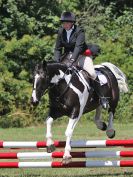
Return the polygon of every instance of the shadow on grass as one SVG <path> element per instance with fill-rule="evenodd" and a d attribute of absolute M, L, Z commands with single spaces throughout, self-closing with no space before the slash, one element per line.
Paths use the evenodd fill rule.
<path fill-rule="evenodd" d="M 31 174 L 33 173 L 21 175 L 19 177 L 39 177 L 43 177 L 43 175 L 45 176 L 46 175 L 46 177 L 113 177 L 111 176 L 116 177 L 116 176 L 120 177 L 118 176 L 123 177 L 127 176 L 129 177 L 133 177 L 133 172 L 122 172 L 120 173 L 111 173 L 113 174 L 108 173 L 94 174 L 90 174 L 76 175 L 70 175 L 72 176 L 68 175 L 63 175 L 65 174 L 59 175 L 54 175 L 44 174 Z M 10 175 L 6 175 L 6 176 L 4 175 L 0 175 L 0 177 L 10 177 Z M 18 176 L 19 175 L 15 175 L 15 177 L 18 177 Z"/>
<path fill-rule="evenodd" d="M 97 174 L 88 174 L 78 175 L 74 175 L 68 176 L 70 175 L 65 175 L 59 176 L 62 177 L 113 177 L 111 176 L 116 177 L 116 176 L 120 177 L 118 176 L 122 177 L 126 177 L 125 176 L 129 177 L 133 177 L 133 172 L 125 172 L 121 173 L 115 173 L 109 174 L 111 173 L 107 173 L 103 174 L 105 173 Z M 56 176 L 52 176 L 48 175 L 47 177 L 59 177 L 58 175 Z M 40 176 L 35 176 L 38 177 L 42 177 Z M 28 175 L 27 177 L 29 177 Z"/>
<path fill-rule="evenodd" d="M 103 174 L 105 173 L 96 174 L 82 175 L 77 176 L 76 177 L 108 177 L 110 176 L 110 177 L 114 176 L 113 177 L 119 176 L 117 177 L 122 176 L 120 177 L 124 176 L 122 177 L 128 176 L 129 177 L 133 177 L 133 173 L 131 172 L 123 172 L 121 173 L 115 173 L 109 174 L 111 173 L 107 173 Z M 75 176 L 70 176 L 73 177 Z M 50 176 L 49 175 L 49 177 L 50 177 Z"/>
<path fill-rule="evenodd" d="M 91 174 L 77 175 L 71 175 L 70 177 L 109 177 L 110 175 L 110 177 L 114 176 L 112 177 L 119 176 L 123 177 L 122 176 L 124 177 L 127 176 L 129 177 L 133 177 L 133 173 L 131 172 L 127 172 L 125 173 L 115 173 L 109 174 L 111 173 L 107 173 L 103 174 L 105 173 L 97 174 Z M 68 175 L 62 175 L 62 177 L 69 177 Z M 51 176 L 53 177 L 57 177 L 58 176 Z M 50 175 L 46 177 L 51 177 Z"/>

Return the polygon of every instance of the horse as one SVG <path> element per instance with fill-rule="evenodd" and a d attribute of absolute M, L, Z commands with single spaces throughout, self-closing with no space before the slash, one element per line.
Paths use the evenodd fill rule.
<path fill-rule="evenodd" d="M 33 88 L 32 92 L 31 101 L 34 106 L 37 106 L 42 96 L 48 91 L 49 99 L 49 111 L 48 116 L 46 120 L 46 124 L 47 128 L 46 134 L 47 152 L 52 152 L 55 150 L 54 143 L 52 136 L 52 132 L 51 132 L 53 120 L 65 115 L 69 117 L 69 121 L 65 132 L 66 138 L 66 143 L 62 162 L 66 164 L 70 162 L 72 158 L 70 154 L 71 150 L 71 146 L 70 144 L 73 132 L 76 125 L 82 115 L 96 109 L 95 117 L 94 115 L 94 121 L 98 129 L 105 131 L 106 129 L 106 133 L 109 138 L 113 138 L 115 135 L 115 131 L 113 127 L 113 120 L 115 112 L 119 99 L 120 91 L 125 93 L 128 91 L 128 87 L 126 77 L 122 71 L 118 67 L 113 64 L 108 62 L 102 63 L 99 65 L 95 65 L 96 71 L 99 77 L 104 94 L 108 101 L 108 111 L 109 115 L 108 124 L 102 121 L 101 114 L 102 108 L 100 104 L 99 98 L 97 94 L 94 90 L 91 85 L 91 78 L 87 78 L 83 70 L 74 66 L 69 68 L 66 64 L 54 62 L 48 62 L 44 61 L 36 65 L 34 72 L 34 77 Z"/>

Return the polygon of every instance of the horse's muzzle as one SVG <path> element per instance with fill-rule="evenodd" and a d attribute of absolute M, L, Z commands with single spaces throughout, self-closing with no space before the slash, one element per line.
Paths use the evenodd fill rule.
<path fill-rule="evenodd" d="M 38 100 L 34 101 L 33 97 L 31 97 L 31 103 L 33 106 L 37 106 L 39 103 L 39 101 Z"/>

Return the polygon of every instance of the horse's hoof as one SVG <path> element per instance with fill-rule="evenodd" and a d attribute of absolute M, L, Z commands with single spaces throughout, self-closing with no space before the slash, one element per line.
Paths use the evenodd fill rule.
<path fill-rule="evenodd" d="M 47 152 L 50 153 L 54 151 L 55 151 L 56 148 L 55 147 L 53 143 L 52 145 L 48 146 L 47 147 Z"/>
<path fill-rule="evenodd" d="M 109 129 L 111 130 L 107 130 L 106 133 L 106 135 L 109 136 L 107 137 L 111 139 L 115 137 L 115 130 L 113 129 Z"/>
<path fill-rule="evenodd" d="M 103 131 L 105 131 L 107 128 L 107 126 L 105 122 L 100 121 L 96 123 L 98 129 L 99 129 Z"/>
<path fill-rule="evenodd" d="M 71 162 L 72 162 L 72 157 L 63 157 L 62 161 L 62 165 L 63 164 L 67 165 L 68 164 Z"/>

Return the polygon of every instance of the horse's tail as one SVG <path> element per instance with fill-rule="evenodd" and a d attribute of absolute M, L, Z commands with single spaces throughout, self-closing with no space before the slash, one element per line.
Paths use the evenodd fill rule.
<path fill-rule="evenodd" d="M 114 75 L 116 77 L 118 84 L 118 85 L 120 92 L 127 93 L 129 89 L 128 88 L 127 79 L 124 73 L 117 67 L 113 64 L 108 62 L 104 62 L 103 64 L 102 62 L 102 65 L 107 67 L 107 68 L 111 70 L 111 71 Z"/>

